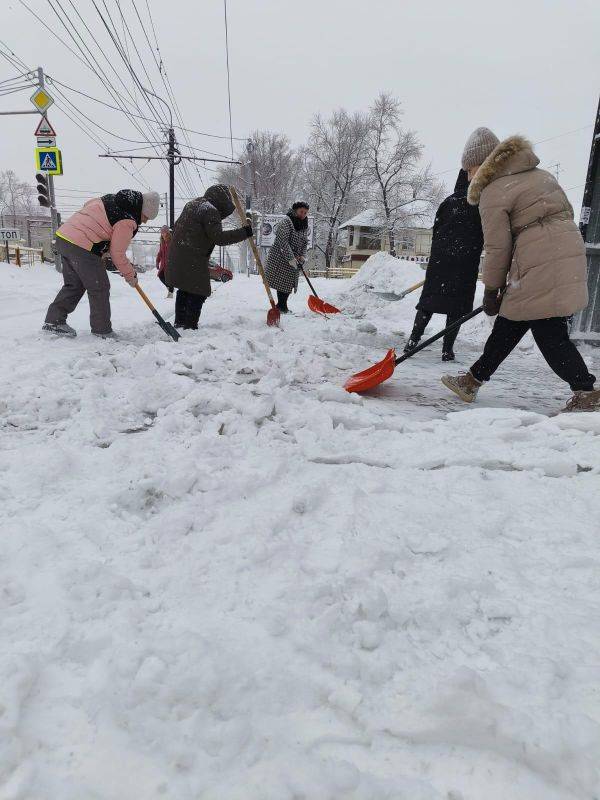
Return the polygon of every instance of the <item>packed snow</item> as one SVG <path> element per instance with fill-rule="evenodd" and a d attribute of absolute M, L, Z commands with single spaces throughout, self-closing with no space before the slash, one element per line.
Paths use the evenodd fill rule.
<path fill-rule="evenodd" d="M 416 265 L 379 256 L 350 281 L 315 281 L 319 295 L 345 312 L 329 319 L 310 313 L 302 284 L 280 329 L 266 328 L 266 299 L 259 278 L 242 276 L 218 287 L 203 309 L 200 330 L 169 342 L 136 294 L 117 276 L 111 276 L 113 323 L 121 338 L 101 341 L 89 334 L 86 299 L 68 321 L 80 331 L 75 341 L 41 333 L 44 312 L 61 279 L 50 265 L 21 269 L 0 263 L 0 328 L 3 344 L 1 400 L 0 504 L 0 799 L 5 800 L 346 800 L 593 800 L 600 796 L 600 413 L 548 416 L 567 400 L 569 392 L 526 339 L 469 408 L 442 387 L 439 343 L 398 367 L 392 379 L 366 396 L 346 394 L 344 380 L 407 341 L 416 298 L 387 302 L 373 291 L 397 292 L 416 282 Z M 466 369 L 479 353 L 491 323 L 478 316 L 458 336 L 456 369 Z M 161 312 L 172 317 L 173 304 L 152 272 L 140 279 Z M 600 376 L 600 352 L 588 348 L 583 355 Z"/>

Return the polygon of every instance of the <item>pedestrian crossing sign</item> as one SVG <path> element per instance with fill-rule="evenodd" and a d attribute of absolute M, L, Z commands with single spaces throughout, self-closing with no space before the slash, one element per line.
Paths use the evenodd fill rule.
<path fill-rule="evenodd" d="M 36 170 L 44 172 L 50 175 L 63 175 L 61 150 L 56 147 L 39 147 L 35 148 L 36 164 Z"/>

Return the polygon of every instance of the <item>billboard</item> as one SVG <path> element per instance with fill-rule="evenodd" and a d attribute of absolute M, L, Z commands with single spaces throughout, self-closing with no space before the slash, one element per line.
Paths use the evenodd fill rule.
<path fill-rule="evenodd" d="M 259 229 L 258 246 L 268 248 L 274 245 L 277 226 L 286 215 L 282 214 L 264 214 L 259 216 Z M 313 245 L 314 227 L 313 217 L 308 216 L 308 249 L 311 249 Z"/>

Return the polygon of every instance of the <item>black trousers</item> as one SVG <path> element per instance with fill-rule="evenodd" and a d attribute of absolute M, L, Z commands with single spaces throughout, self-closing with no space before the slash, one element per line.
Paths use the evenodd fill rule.
<path fill-rule="evenodd" d="M 281 292 L 277 290 L 277 307 L 282 311 L 288 311 L 287 301 L 290 293 Z"/>
<path fill-rule="evenodd" d="M 498 316 L 480 358 L 471 368 L 471 373 L 478 381 L 487 381 L 512 351 L 527 332 L 531 330 L 535 341 L 546 362 L 559 377 L 568 383 L 573 391 L 592 391 L 596 377 L 590 373 L 581 355 L 569 337 L 566 317 L 559 317 L 530 321 L 514 321 Z"/>
<path fill-rule="evenodd" d="M 174 287 L 168 285 L 164 276 L 164 271 L 158 274 L 159 279 L 165 286 L 171 294 L 173 293 L 174 289 Z"/>
<path fill-rule="evenodd" d="M 188 329 L 197 330 L 201 310 L 206 297 L 202 295 L 195 294 L 178 289 L 175 302 L 175 327 L 180 327 L 184 329 Z"/>
<path fill-rule="evenodd" d="M 434 313 L 418 310 L 415 319 L 413 328 L 410 339 L 418 342 L 422 337 Z M 453 347 L 459 332 L 460 326 L 446 334 L 443 338 L 443 352 L 449 352 L 453 350 Z M 446 328 L 460 318 L 461 314 L 448 314 L 446 320 Z"/>

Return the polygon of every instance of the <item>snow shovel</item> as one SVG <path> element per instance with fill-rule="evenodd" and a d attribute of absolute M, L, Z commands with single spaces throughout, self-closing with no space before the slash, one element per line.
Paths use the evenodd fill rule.
<path fill-rule="evenodd" d="M 142 299 L 151 311 L 156 319 L 157 322 L 164 332 L 175 341 L 180 340 L 180 334 L 171 323 L 164 320 L 155 308 L 146 294 L 137 283 L 135 287 Z"/>
<path fill-rule="evenodd" d="M 359 393 L 367 391 L 386 381 L 393 373 L 396 366 L 411 357 L 437 340 L 483 311 L 483 305 L 462 317 L 447 327 L 403 355 L 396 358 L 394 349 L 389 350 L 383 360 L 367 369 L 352 376 L 344 385 L 345 391 Z"/>
<path fill-rule="evenodd" d="M 271 290 L 266 278 L 260 255 L 255 241 L 254 236 L 250 236 L 250 241 L 255 261 L 266 291 L 271 307 L 267 314 L 267 326 L 279 326 L 281 313 L 277 307 L 272 296 Z M 246 217 L 235 187 L 231 185 L 230 189 L 231 195 L 242 224 L 246 225 Z"/>
<path fill-rule="evenodd" d="M 383 292 L 373 292 L 378 296 L 390 301 L 397 301 L 401 300 L 409 294 L 414 291 L 420 288 L 425 284 L 425 279 L 412 286 L 403 291 L 399 294 Z"/>
<path fill-rule="evenodd" d="M 308 297 L 308 305 L 309 309 L 316 313 L 329 314 L 341 313 L 340 309 L 320 299 L 315 290 L 302 265 L 300 269 L 310 288 L 313 294 Z"/>

